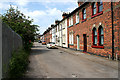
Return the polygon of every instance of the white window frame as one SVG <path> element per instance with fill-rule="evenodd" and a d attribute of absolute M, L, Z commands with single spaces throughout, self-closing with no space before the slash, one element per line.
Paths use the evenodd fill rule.
<path fill-rule="evenodd" d="M 71 44 L 71 34 L 69 34 L 69 44 Z"/>
<path fill-rule="evenodd" d="M 69 44 L 74 44 L 74 39 L 73 32 L 69 33 Z"/>
<path fill-rule="evenodd" d="M 73 36 L 73 32 L 71 36 L 72 36 L 72 42 L 71 42 L 73 45 L 73 40 L 74 40 Z"/>
<path fill-rule="evenodd" d="M 51 31 L 50 29 L 50 33 L 51 35 Z"/>
<path fill-rule="evenodd" d="M 71 16 L 71 25 L 73 25 L 73 16 Z"/>
<path fill-rule="evenodd" d="M 69 26 L 71 26 L 71 17 L 69 17 Z"/>
<path fill-rule="evenodd" d="M 76 15 L 76 23 L 79 23 L 79 12 L 77 12 Z"/>
<path fill-rule="evenodd" d="M 70 17 L 69 18 L 69 26 L 73 25 L 73 16 L 72 16 Z"/>

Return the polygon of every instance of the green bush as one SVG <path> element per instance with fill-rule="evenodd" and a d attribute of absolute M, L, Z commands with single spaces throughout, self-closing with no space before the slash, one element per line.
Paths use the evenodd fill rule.
<path fill-rule="evenodd" d="M 29 43 L 29 42 L 23 45 L 26 52 L 27 51 L 29 53 L 31 49 L 32 45 L 33 47 L 33 42 Z"/>
<path fill-rule="evenodd" d="M 20 49 L 18 50 L 13 52 L 12 57 L 9 64 L 9 77 L 11 78 L 15 78 L 22 77 L 26 70 L 28 63 L 28 59 L 29 53 L 27 53 L 24 49 Z"/>

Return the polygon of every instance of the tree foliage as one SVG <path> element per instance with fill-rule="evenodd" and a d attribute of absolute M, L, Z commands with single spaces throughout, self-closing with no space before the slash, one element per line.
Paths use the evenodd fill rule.
<path fill-rule="evenodd" d="M 22 37 L 24 45 L 28 45 L 30 41 L 34 41 L 35 38 L 33 37 L 37 34 L 36 31 L 38 31 L 38 25 L 34 25 L 32 24 L 33 20 L 32 18 L 31 20 L 29 16 L 27 17 L 22 13 L 17 9 L 19 8 L 16 9 L 11 6 L 10 7 L 7 11 L 7 12 L 2 15 L 2 18 L 3 22 L 4 22 L 9 25 L 10 29 L 11 28 Z"/>

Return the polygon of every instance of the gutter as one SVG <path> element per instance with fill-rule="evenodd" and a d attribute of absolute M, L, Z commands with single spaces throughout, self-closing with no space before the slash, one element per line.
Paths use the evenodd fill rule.
<path fill-rule="evenodd" d="M 114 31 L 113 18 L 113 2 L 111 0 L 111 15 L 112 27 L 112 60 L 114 60 Z"/>

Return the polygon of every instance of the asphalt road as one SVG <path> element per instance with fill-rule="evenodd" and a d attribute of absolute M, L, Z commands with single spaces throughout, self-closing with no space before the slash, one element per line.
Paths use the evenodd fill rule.
<path fill-rule="evenodd" d="M 46 45 L 42 45 L 39 43 L 34 43 L 34 48 L 33 46 L 32 51 L 30 57 L 29 56 L 30 63 L 28 67 L 28 69 L 26 73 L 26 77 L 31 78 L 118 78 L 118 70 L 114 68 L 97 63 L 93 61 L 91 61 L 87 59 L 80 56 L 76 56 L 63 51 L 59 49 L 48 49 L 47 50 Z"/>

